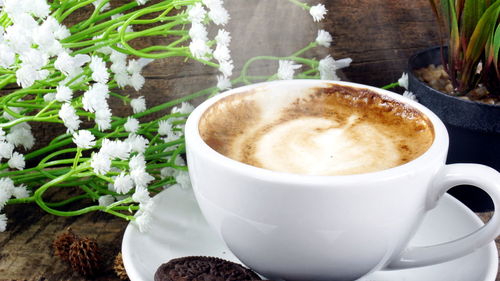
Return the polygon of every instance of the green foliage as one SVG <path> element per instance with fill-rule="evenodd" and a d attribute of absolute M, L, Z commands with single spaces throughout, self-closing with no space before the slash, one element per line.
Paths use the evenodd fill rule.
<path fill-rule="evenodd" d="M 462 95 L 473 89 L 480 83 L 484 84 L 487 87 L 491 94 L 500 95 L 500 72 L 499 68 L 500 32 L 500 23 L 499 19 L 500 9 L 500 0 L 429 0 L 439 23 L 441 34 L 445 29 L 448 40 L 448 60 L 445 66 L 449 74 L 455 89 L 458 95 Z"/>

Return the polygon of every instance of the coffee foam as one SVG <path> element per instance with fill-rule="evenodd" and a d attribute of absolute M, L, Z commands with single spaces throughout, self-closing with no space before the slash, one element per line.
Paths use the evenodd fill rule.
<path fill-rule="evenodd" d="M 365 173 L 382 170 L 404 164 L 419 156 L 429 148 L 434 138 L 432 125 L 425 115 L 417 110 L 397 101 L 368 90 L 336 85 L 327 88 L 280 90 L 274 89 L 258 89 L 245 93 L 226 97 L 211 106 L 200 119 L 199 130 L 204 141 L 215 150 L 235 160 L 266 169 L 300 174 L 317 175 L 341 175 Z"/>

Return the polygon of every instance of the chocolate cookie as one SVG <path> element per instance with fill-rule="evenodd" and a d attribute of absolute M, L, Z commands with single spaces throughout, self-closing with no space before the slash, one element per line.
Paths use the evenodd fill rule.
<path fill-rule="evenodd" d="M 261 280 L 257 274 L 241 265 L 215 257 L 191 256 L 169 260 L 170 261 L 161 265 L 157 270 L 154 277 L 154 281 L 240 281 Z"/>

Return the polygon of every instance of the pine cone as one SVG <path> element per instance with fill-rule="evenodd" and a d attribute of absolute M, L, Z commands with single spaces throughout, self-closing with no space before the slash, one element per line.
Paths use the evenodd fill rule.
<path fill-rule="evenodd" d="M 84 238 L 73 242 L 70 247 L 69 254 L 69 261 L 71 266 L 73 270 L 78 272 L 82 275 L 88 277 L 94 276 L 100 271 L 101 265 L 101 260 L 99 250 L 95 239 Z"/>
<path fill-rule="evenodd" d="M 113 268 L 116 274 L 120 280 L 129 280 L 128 276 L 124 267 L 122 256 L 122 254 L 120 251 L 116 256 L 114 261 Z"/>
<path fill-rule="evenodd" d="M 65 232 L 60 235 L 54 240 L 52 245 L 54 250 L 54 254 L 55 256 L 59 256 L 63 261 L 68 262 L 69 260 L 69 252 L 71 244 L 75 241 L 81 239 L 76 235 L 75 235 L 71 229 L 72 228 L 67 228 L 66 232 Z"/>

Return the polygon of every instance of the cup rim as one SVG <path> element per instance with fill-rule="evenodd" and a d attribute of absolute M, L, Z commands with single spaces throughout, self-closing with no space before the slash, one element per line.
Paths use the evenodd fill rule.
<path fill-rule="evenodd" d="M 449 145 L 448 133 L 444 124 L 432 111 L 419 103 L 396 93 L 376 87 L 351 82 L 313 79 L 296 79 L 292 80 L 278 80 L 252 84 L 228 90 L 206 100 L 194 109 L 187 119 L 185 127 L 185 137 L 189 154 L 193 151 L 211 160 L 226 169 L 264 180 L 277 181 L 288 183 L 291 185 L 301 185 L 305 183 L 321 185 L 331 183 L 364 181 L 368 180 L 372 181 L 384 181 L 392 177 L 397 177 L 418 171 L 428 166 L 435 161 L 444 163 Z M 290 85 L 297 84 L 304 85 L 304 83 L 312 87 L 327 84 L 333 84 L 371 90 L 377 93 L 408 105 L 420 111 L 431 121 L 434 131 L 434 140 L 428 150 L 418 157 L 409 162 L 392 168 L 366 173 L 347 175 L 308 175 L 277 171 L 270 170 L 249 165 L 230 158 L 216 151 L 203 141 L 199 133 L 198 124 L 202 115 L 208 108 L 221 99 L 234 94 L 243 93 L 255 88 L 278 84 Z"/>

